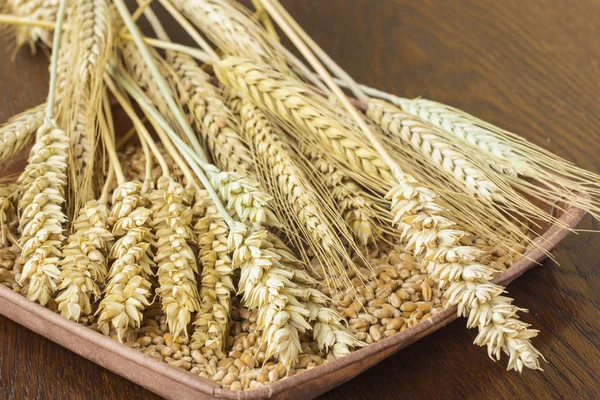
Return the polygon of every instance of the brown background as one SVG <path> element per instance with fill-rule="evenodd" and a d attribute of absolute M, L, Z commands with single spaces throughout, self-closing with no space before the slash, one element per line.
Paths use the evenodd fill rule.
<path fill-rule="evenodd" d="M 453 105 L 519 134 L 594 172 L 600 172 L 600 98 L 600 3 L 594 0 L 470 0 L 466 1 L 352 0 L 281 0 L 310 34 L 357 79 L 367 84 L 408 97 L 421 96 Z M 388 359 L 357 378 L 326 394 L 323 398 L 369 399 L 392 398 L 424 399 L 435 398 L 600 398 L 600 285 L 599 262 L 600 234 L 583 233 L 570 236 L 553 252 L 560 265 L 547 261 L 507 287 L 519 306 L 532 310 L 524 319 L 543 331 L 535 343 L 548 359 L 544 373 L 527 371 L 522 376 L 504 371 L 503 364 L 490 362 L 484 350 L 471 345 L 476 332 L 466 330 L 460 320 Z M 0 316 L 0 399 L 113 398 L 158 398 L 151 393 Z M 0 51 L 0 121 L 43 101 L 47 88 L 47 60 L 42 54 L 32 58 L 24 49 L 11 64 L 9 52 Z M 600 229 L 600 225 L 587 217 L 580 227 Z M 0 49 L 8 43 L 0 39 Z"/>

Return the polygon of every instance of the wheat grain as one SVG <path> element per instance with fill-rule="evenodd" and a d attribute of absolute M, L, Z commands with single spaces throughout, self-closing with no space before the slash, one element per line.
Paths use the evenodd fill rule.
<path fill-rule="evenodd" d="M 157 181 L 157 189 L 150 193 L 149 198 L 152 205 L 153 218 L 152 226 L 156 233 L 157 241 L 156 245 L 157 251 L 154 259 L 158 267 L 157 273 L 159 286 L 156 293 L 161 297 L 163 311 L 165 312 L 170 333 L 177 338 L 182 332 L 187 335 L 186 329 L 191 319 L 191 315 L 200 309 L 200 300 L 195 275 L 198 271 L 195 259 L 195 255 L 188 242 L 194 241 L 194 235 L 191 229 L 192 211 L 189 205 L 189 195 L 182 186 L 169 177 L 163 176 Z"/>
<path fill-rule="evenodd" d="M 190 119 L 196 126 L 205 144 L 205 148 L 209 149 L 218 167 L 223 170 L 233 171 L 253 177 L 253 170 L 251 156 L 245 142 L 240 134 L 240 127 L 234 116 L 225 103 L 219 91 L 210 81 L 210 76 L 201 69 L 190 57 L 180 54 L 175 54 L 167 58 L 177 76 L 177 86 L 182 104 L 187 104 Z"/>
<path fill-rule="evenodd" d="M 141 192 L 143 183 L 135 181 L 129 181 L 118 186 L 113 193 L 113 203 L 111 211 L 111 217 L 116 220 L 113 227 L 113 234 L 115 238 L 119 238 L 112 248 L 108 258 L 113 261 L 108 275 L 109 280 L 105 290 L 105 296 L 101 301 L 96 313 L 100 315 L 98 321 L 98 329 L 107 336 L 110 332 L 111 325 L 116 331 L 117 337 L 121 341 L 127 331 L 132 328 L 139 327 L 143 318 L 142 311 L 150 304 L 149 300 L 151 285 L 149 279 L 153 274 L 152 269 L 155 265 L 152 258 L 151 244 L 154 238 L 150 225 L 152 218 L 152 212 L 143 206 L 147 203 Z"/>
<path fill-rule="evenodd" d="M 25 265 L 19 283 L 28 286 L 27 296 L 30 300 L 39 302 L 43 305 L 47 304 L 54 295 L 59 278 L 58 262 L 61 256 L 61 248 L 63 240 L 63 224 L 67 221 L 62 209 L 64 202 L 64 186 L 66 182 L 68 139 L 64 131 L 54 128 L 48 124 L 44 124 L 36 131 L 36 142 L 31 151 L 27 166 L 19 179 L 21 194 L 19 201 L 21 236 L 19 240 L 22 250 L 21 256 Z"/>
<path fill-rule="evenodd" d="M 217 350 L 224 350 L 227 334 L 229 330 L 229 323 L 231 308 L 231 293 L 235 290 L 232 278 L 233 269 L 231 260 L 229 256 L 228 241 L 229 229 L 206 194 L 199 192 L 197 196 L 199 200 L 196 204 L 196 213 L 203 216 L 195 223 L 194 230 L 198 238 L 200 260 L 203 266 L 200 291 L 201 301 L 201 308 L 194 321 L 195 329 L 192 339 L 192 348 L 208 347 Z"/>
<path fill-rule="evenodd" d="M 107 255 L 112 245 L 113 235 L 108 229 L 109 210 L 106 205 L 100 203 L 96 200 L 90 200 L 83 207 L 73 225 L 74 233 L 68 237 L 67 243 L 62 250 L 63 258 L 60 262 L 60 274 L 61 284 L 57 287 L 60 292 L 56 298 L 58 309 L 63 317 L 77 321 L 83 316 L 88 316 L 92 314 L 92 308 L 91 304 L 92 296 L 96 299 L 100 298 L 100 285 L 104 285 L 107 272 Z"/>
<path fill-rule="evenodd" d="M 295 134 L 300 142 L 309 140 L 314 145 L 325 145 L 331 153 L 332 161 L 342 163 L 348 166 L 350 170 L 356 171 L 354 178 L 363 184 L 381 191 L 381 185 L 386 186 L 396 182 L 385 162 L 346 126 L 342 117 L 326 107 L 322 98 L 300 82 L 281 73 L 264 64 L 237 57 L 227 57 L 214 66 L 215 72 L 221 82 L 245 95 L 272 117 L 292 126 L 291 134 Z"/>
<path fill-rule="evenodd" d="M 12 117 L 0 127 L 0 165 L 8 161 L 26 147 L 34 139 L 36 130 L 43 124 L 44 112 L 45 103 L 34 107 Z"/>

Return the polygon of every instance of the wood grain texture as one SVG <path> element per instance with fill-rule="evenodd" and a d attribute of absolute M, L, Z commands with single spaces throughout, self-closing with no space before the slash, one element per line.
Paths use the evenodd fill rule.
<path fill-rule="evenodd" d="M 543 0 L 535 1 L 509 0 L 422 1 L 394 0 L 281 0 L 307 30 L 355 78 L 367 84 L 408 97 L 420 96 L 453 105 L 512 131 L 592 171 L 600 172 L 600 100 L 600 3 L 593 0 Z M 471 345 L 476 332 L 466 330 L 461 319 L 400 352 L 365 373 L 325 395 L 322 399 L 439 398 L 484 398 L 583 399 L 600 398 L 600 259 L 600 234 L 582 233 L 569 236 L 553 253 L 560 265 L 548 261 L 524 275 L 507 288 L 518 305 L 532 310 L 524 319 L 543 331 L 535 343 L 548 359 L 544 373 L 527 371 L 522 375 L 504 372 L 504 363 L 492 363 L 484 350 Z M 0 399 L 108 398 L 159 398 L 151 393 L 0 316 Z M 0 64 L 0 117 L 2 121 L 45 98 L 47 81 L 47 64 L 44 55 L 33 57 L 21 50 L 14 63 L 7 62 L 10 54 L 0 52 L 6 61 Z M 587 217 L 580 227 L 600 229 L 600 225 Z M 0 40 L 0 49 L 7 43 Z"/>

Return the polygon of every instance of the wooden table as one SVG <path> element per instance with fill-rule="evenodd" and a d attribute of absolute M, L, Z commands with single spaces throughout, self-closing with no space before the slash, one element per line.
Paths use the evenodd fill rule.
<path fill-rule="evenodd" d="M 589 170 L 600 172 L 600 44 L 600 3 L 594 0 L 471 0 L 465 1 L 351 0 L 285 0 L 284 4 L 315 39 L 357 79 L 369 85 L 408 97 L 421 96 L 453 105 L 525 137 Z M 585 399 L 600 398 L 600 257 L 600 234 L 583 233 L 569 236 L 553 253 L 560 265 L 548 261 L 529 272 L 507 287 L 519 306 L 532 310 L 524 319 L 542 331 L 535 344 L 549 360 L 544 373 L 527 371 L 522 375 L 504 372 L 505 362 L 493 363 L 484 350 L 471 345 L 476 332 L 466 330 L 464 320 L 457 321 L 397 354 L 353 380 L 323 396 L 327 399 L 432 398 L 496 398 Z M 155 395 L 0 316 L 0 399 L 38 398 L 43 399 L 73 398 L 92 399 L 142 398 L 153 399 Z M 8 52 L 0 52 L 5 60 L 0 66 L 0 121 L 44 99 L 47 83 L 47 60 L 42 54 L 32 58 L 24 49 L 11 64 Z M 587 217 L 580 227 L 600 229 L 600 225 Z M 6 41 L 0 41 L 0 48 L 6 47 Z"/>

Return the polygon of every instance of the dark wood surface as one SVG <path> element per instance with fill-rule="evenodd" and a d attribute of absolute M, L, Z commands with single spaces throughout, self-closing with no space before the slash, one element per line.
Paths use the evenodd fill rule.
<path fill-rule="evenodd" d="M 408 97 L 421 96 L 454 105 L 522 136 L 592 171 L 600 172 L 600 99 L 600 3 L 594 0 L 470 0 L 466 1 L 350 0 L 284 0 L 284 4 L 316 40 L 356 78 L 364 83 Z M 503 363 L 493 363 L 484 350 L 471 345 L 476 332 L 466 330 L 462 319 L 400 352 L 351 381 L 324 395 L 322 399 L 445 398 L 600 399 L 600 258 L 600 234 L 582 233 L 570 236 L 553 252 L 560 265 L 548 261 L 532 270 L 507 287 L 518 305 L 532 310 L 524 319 L 542 331 L 535 344 L 548 359 L 544 372 L 506 373 Z M 0 399 L 125 398 L 153 399 L 157 396 L 0 316 Z M 23 49 L 12 63 L 8 52 L 0 51 L 0 121 L 44 100 L 47 83 L 47 65 L 45 55 L 31 56 Z M 587 216 L 580 228 L 600 230 L 600 225 Z M 0 49 L 7 46 L 6 40 L 0 40 Z"/>

